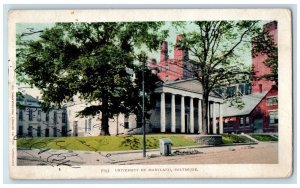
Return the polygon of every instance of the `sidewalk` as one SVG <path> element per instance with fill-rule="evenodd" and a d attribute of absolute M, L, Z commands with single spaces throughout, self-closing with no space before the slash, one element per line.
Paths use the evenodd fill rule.
<path fill-rule="evenodd" d="M 172 163 L 176 164 L 178 161 L 185 164 L 202 162 L 201 163 L 209 162 L 210 163 L 218 163 L 222 162 L 227 163 L 234 163 L 236 159 L 232 156 L 244 155 L 247 154 L 244 159 L 242 158 L 237 160 L 236 162 L 245 163 L 250 161 L 256 163 L 256 159 L 258 163 L 264 162 L 264 158 L 268 158 L 267 163 L 272 163 L 278 161 L 277 153 L 278 151 L 278 143 L 260 143 L 255 145 L 235 145 L 214 147 L 208 146 L 198 146 L 190 147 L 172 148 L 172 156 L 160 156 L 160 151 L 157 149 L 147 150 L 147 157 L 143 158 L 142 150 L 132 151 L 104 152 L 82 151 L 49 150 L 44 152 L 37 149 L 31 150 L 18 150 L 18 165 L 67 165 L 71 166 L 86 165 L 106 165 L 113 164 L 117 165 L 134 164 L 168 164 Z"/>

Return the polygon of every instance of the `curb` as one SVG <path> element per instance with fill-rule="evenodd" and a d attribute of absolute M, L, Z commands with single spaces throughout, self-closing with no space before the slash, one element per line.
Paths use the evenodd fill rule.
<path fill-rule="evenodd" d="M 255 142 L 259 143 L 261 141 L 259 141 L 248 134 L 245 134 L 243 135 Z"/>
<path fill-rule="evenodd" d="M 219 145 L 215 146 L 211 145 L 192 146 L 182 147 L 175 147 L 171 149 L 173 150 L 185 149 L 202 148 L 219 147 L 221 147 L 235 146 L 246 145 L 255 145 L 259 143 L 254 142 L 252 143 L 241 143 L 227 144 Z M 107 151 L 109 152 L 104 151 L 103 153 L 110 153 L 112 155 L 123 154 L 136 153 L 140 153 L 144 151 L 142 150 L 131 150 L 127 151 L 119 151 L 111 152 Z M 148 152 L 159 151 L 161 150 L 159 149 L 147 149 Z"/>

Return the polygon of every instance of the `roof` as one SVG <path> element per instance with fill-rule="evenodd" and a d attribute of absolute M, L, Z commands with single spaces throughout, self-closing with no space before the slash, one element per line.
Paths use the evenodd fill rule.
<path fill-rule="evenodd" d="M 203 88 L 199 81 L 193 78 L 189 79 L 174 81 L 170 81 L 163 84 L 163 87 L 167 87 L 177 89 L 191 92 L 199 94 L 203 94 Z M 220 95 L 217 94 L 211 91 L 210 96 L 221 98 Z"/>
<path fill-rule="evenodd" d="M 265 92 L 261 93 L 257 93 L 248 95 L 245 95 L 241 97 L 243 102 L 244 102 L 244 107 L 241 109 L 238 108 L 233 106 L 230 106 L 229 102 L 223 104 L 223 117 L 235 116 L 246 115 L 250 114 L 253 110 L 260 102 L 266 95 L 269 92 Z M 216 116 L 219 117 L 219 112 L 217 109 L 216 114 Z"/>
<path fill-rule="evenodd" d="M 30 95 L 26 94 L 21 94 L 23 95 L 18 95 L 17 98 L 17 102 L 21 103 L 19 104 L 22 105 L 36 107 L 40 107 L 39 100 L 35 98 Z"/>

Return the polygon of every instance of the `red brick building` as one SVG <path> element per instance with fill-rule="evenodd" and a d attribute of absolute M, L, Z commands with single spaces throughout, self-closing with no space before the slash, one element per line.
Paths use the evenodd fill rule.
<path fill-rule="evenodd" d="M 255 77 L 260 77 L 270 73 L 271 71 L 270 67 L 265 66 L 264 62 L 268 56 L 264 54 L 256 54 L 256 55 L 252 60 L 252 64 L 253 72 L 255 75 Z M 254 93 L 268 91 L 271 89 L 272 85 L 276 84 L 272 81 L 266 80 L 265 79 L 257 80 L 253 79 L 255 80 L 252 80 L 252 93 Z M 273 41 L 274 41 L 276 45 L 278 40 L 277 27 L 277 23 L 278 22 L 274 21 L 264 25 L 264 31 L 269 33 L 270 37 L 272 37 Z"/>
<path fill-rule="evenodd" d="M 174 47 L 174 58 L 172 59 L 169 58 L 168 42 L 164 41 L 161 42 L 160 61 L 158 62 L 154 59 L 153 59 L 148 62 L 148 66 L 152 71 L 153 69 L 153 73 L 157 74 L 160 79 L 165 82 L 177 80 L 180 80 L 193 77 L 192 76 L 192 74 L 187 70 L 191 70 L 191 65 L 187 61 L 189 57 L 188 54 L 188 49 L 184 50 L 181 49 L 177 47 L 178 43 L 182 39 L 182 35 L 178 35 L 176 39 L 176 43 Z"/>
<path fill-rule="evenodd" d="M 258 80 L 254 79 L 252 81 L 252 94 L 242 96 L 242 99 L 245 105 L 241 110 L 235 107 L 232 107 L 228 104 L 223 105 L 224 119 L 223 118 L 224 126 L 224 131 L 229 133 L 233 132 L 237 133 L 244 132 L 278 132 L 278 87 L 275 82 L 263 79 Z M 270 73 L 271 69 L 264 64 L 265 59 L 266 61 L 267 56 L 262 54 L 256 54 L 252 61 L 253 72 L 255 73 L 255 76 L 262 76 Z M 277 42 L 277 22 L 273 21 L 264 25 L 264 30 L 268 32 L 273 39 L 276 44 Z"/>
<path fill-rule="evenodd" d="M 223 122 L 224 128 L 224 132 L 230 133 L 232 132 L 237 133 L 246 132 L 244 133 L 255 132 L 259 133 L 264 132 L 278 132 L 278 103 L 277 99 L 278 93 L 278 88 L 274 85 L 269 91 L 260 93 L 256 93 L 242 96 L 242 99 L 245 104 L 243 108 L 239 109 L 235 107 L 231 107 L 225 104 L 223 110 L 224 115 Z"/>

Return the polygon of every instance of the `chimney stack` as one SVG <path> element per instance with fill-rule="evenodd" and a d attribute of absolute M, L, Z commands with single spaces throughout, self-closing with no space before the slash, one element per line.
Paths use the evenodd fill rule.
<path fill-rule="evenodd" d="M 160 62 L 164 62 L 164 61 L 168 60 L 168 43 L 166 41 L 162 41 L 161 44 L 161 49 L 160 58 Z"/>
<path fill-rule="evenodd" d="M 176 39 L 176 43 L 174 47 L 174 59 L 182 61 L 180 60 L 183 60 L 184 56 L 184 54 L 183 50 L 176 46 L 178 45 L 180 41 L 183 37 L 182 35 L 177 35 Z"/>

